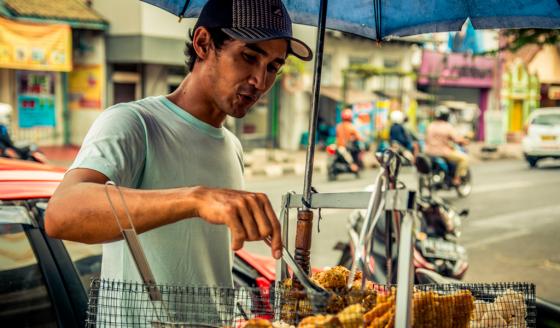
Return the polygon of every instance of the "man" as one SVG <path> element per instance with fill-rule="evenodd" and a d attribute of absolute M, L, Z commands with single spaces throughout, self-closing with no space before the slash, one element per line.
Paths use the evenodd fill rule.
<path fill-rule="evenodd" d="M 232 286 L 232 250 L 241 249 L 245 241 L 253 241 L 271 237 L 273 257 L 280 258 L 282 245 L 278 220 L 265 194 L 237 191 L 243 188 L 243 163 L 240 143 L 223 125 L 227 115 L 240 118 L 270 89 L 287 56 L 291 54 L 307 61 L 312 58 L 311 50 L 303 42 L 292 38 L 290 17 L 280 0 L 209 0 L 202 10 L 185 52 L 189 57 L 187 64 L 190 72 L 175 92 L 166 96 L 152 97 L 129 103 L 115 105 L 104 112 L 92 126 L 76 159 L 50 201 L 46 215 L 46 231 L 54 237 L 88 243 L 103 243 L 102 278 L 139 281 L 139 277 L 123 242 L 105 194 L 105 184 L 109 179 L 120 185 L 156 280 L 161 283 L 182 283 L 192 285 Z M 115 189 L 109 188 L 110 194 L 122 219 L 122 226 L 127 227 L 125 212 Z"/>
<path fill-rule="evenodd" d="M 428 155 L 435 156 L 444 157 L 447 161 L 455 163 L 457 167 L 452 183 L 457 186 L 461 184 L 461 178 L 467 174 L 468 166 L 468 156 L 464 153 L 459 151 L 454 148 L 454 143 L 464 145 L 469 141 L 458 135 L 452 125 L 448 122 L 449 118 L 449 109 L 444 106 L 437 106 L 435 113 L 435 118 L 437 119 L 428 126 L 426 134 L 426 145 L 425 150 Z"/>
<path fill-rule="evenodd" d="M 357 172 L 359 169 L 359 158 L 360 148 L 358 144 L 362 139 L 361 135 L 352 122 L 353 118 L 353 112 L 351 108 L 347 108 L 342 111 L 341 116 L 342 122 L 337 125 L 336 130 L 336 142 L 338 150 L 349 164 L 353 172 Z"/>
<path fill-rule="evenodd" d="M 406 129 L 404 125 L 405 121 L 405 116 L 403 112 L 399 110 L 395 110 L 390 114 L 390 118 L 392 123 L 390 130 L 390 140 L 391 146 L 395 147 L 397 151 L 400 151 L 405 158 L 411 163 L 414 163 L 414 154 L 416 153 L 414 141 L 410 134 Z"/>

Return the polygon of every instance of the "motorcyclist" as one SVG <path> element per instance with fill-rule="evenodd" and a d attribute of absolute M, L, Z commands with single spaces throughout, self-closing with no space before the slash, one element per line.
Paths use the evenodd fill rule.
<path fill-rule="evenodd" d="M 360 150 L 359 143 L 364 140 L 352 122 L 353 118 L 353 112 L 351 108 L 347 108 L 342 111 L 341 116 L 342 122 L 337 125 L 336 132 L 336 142 L 338 151 L 350 165 L 352 171 L 357 172 L 360 168 L 358 164 Z"/>
<path fill-rule="evenodd" d="M 468 157 L 465 153 L 458 150 L 454 147 L 454 144 L 464 145 L 468 144 L 468 140 L 460 136 L 452 125 L 448 122 L 450 114 L 450 110 L 445 106 L 437 106 L 435 110 L 435 120 L 428 126 L 426 134 L 426 144 L 425 151 L 429 156 L 442 157 L 448 161 L 454 163 L 457 167 L 452 183 L 457 186 L 461 184 L 461 178 L 467 174 L 468 168 Z"/>
<path fill-rule="evenodd" d="M 10 121 L 10 117 L 12 110 L 11 106 L 7 104 L 0 104 L 0 157 L 20 158 L 21 157 L 19 148 L 15 146 L 9 134 L 8 128 Z"/>
<path fill-rule="evenodd" d="M 397 148 L 396 150 L 400 152 L 406 159 L 412 163 L 414 162 L 414 155 L 416 152 L 414 139 L 404 126 L 405 120 L 405 115 L 401 110 L 396 110 L 390 113 L 390 119 L 392 123 L 390 130 L 390 138 L 389 138 L 391 146 Z"/>

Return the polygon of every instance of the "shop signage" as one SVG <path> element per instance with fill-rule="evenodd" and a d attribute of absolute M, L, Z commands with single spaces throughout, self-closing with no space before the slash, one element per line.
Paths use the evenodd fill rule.
<path fill-rule="evenodd" d="M 102 105 L 101 100 L 102 94 L 103 74 L 102 65 L 75 65 L 73 70 L 69 74 L 69 107 L 71 110 L 78 109 L 101 109 Z"/>
<path fill-rule="evenodd" d="M 474 56 L 461 53 L 450 53 L 446 54 L 432 51 L 424 51 L 423 53 L 418 82 L 424 85 L 435 83 L 441 86 L 477 88 L 489 88 L 493 87 L 494 70 L 496 66 L 496 59 L 492 58 L 478 56 Z"/>
<path fill-rule="evenodd" d="M 16 75 L 17 83 L 17 98 L 18 124 L 20 128 L 47 127 L 54 127 L 56 122 L 55 115 L 54 73 L 25 71 L 18 71 Z"/>
<path fill-rule="evenodd" d="M 69 25 L 56 24 L 52 25 L 26 23 L 0 18 L 0 68 L 22 69 L 27 70 L 50 71 L 64 71 L 69 72 L 72 68 L 72 60 L 71 29 Z"/>

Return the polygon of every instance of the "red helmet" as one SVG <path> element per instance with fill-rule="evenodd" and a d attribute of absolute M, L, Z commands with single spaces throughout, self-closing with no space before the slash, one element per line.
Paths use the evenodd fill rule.
<path fill-rule="evenodd" d="M 350 109 L 344 109 L 341 114 L 341 117 L 343 121 L 352 121 L 353 117 L 353 111 Z"/>

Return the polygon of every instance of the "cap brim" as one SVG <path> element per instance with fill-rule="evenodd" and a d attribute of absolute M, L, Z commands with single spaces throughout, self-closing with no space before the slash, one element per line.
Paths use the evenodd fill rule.
<path fill-rule="evenodd" d="M 222 28 L 222 31 L 234 39 L 246 42 L 256 42 L 277 39 L 285 39 L 289 40 L 289 46 L 288 53 L 293 55 L 304 61 L 310 61 L 313 57 L 313 52 L 304 42 L 289 35 L 285 35 L 275 30 L 260 29 L 254 28 Z"/>

